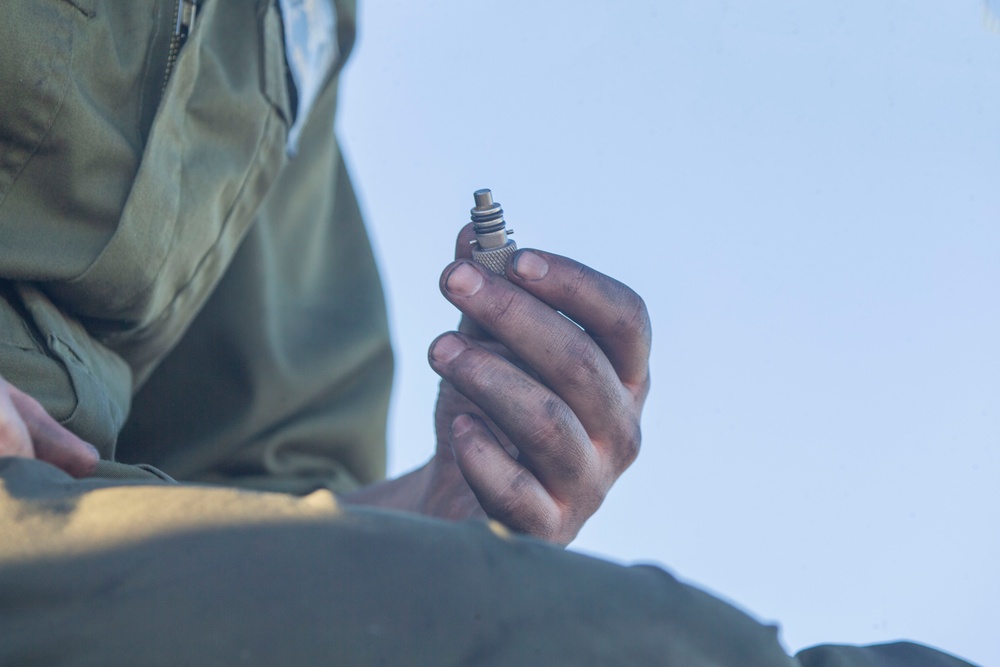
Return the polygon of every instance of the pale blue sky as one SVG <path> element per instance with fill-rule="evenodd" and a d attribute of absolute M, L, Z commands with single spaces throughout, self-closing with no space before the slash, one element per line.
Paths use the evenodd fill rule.
<path fill-rule="evenodd" d="M 654 324 L 653 387 L 644 417 L 644 451 L 572 547 L 626 562 L 653 561 L 742 605 L 760 618 L 780 622 L 789 649 L 820 642 L 872 642 L 904 637 L 938 645 L 985 664 L 1000 664 L 1000 177 L 1000 35 L 985 28 L 980 0 L 848 0 L 828 2 L 690 0 L 609 2 L 408 2 L 361 2 L 359 43 L 345 76 L 339 127 L 386 282 L 399 367 L 391 423 L 391 471 L 404 471 L 430 456 L 436 377 L 426 365 L 426 346 L 458 320 L 436 286 L 477 188 L 491 187 L 520 243 L 570 255 L 628 283 L 646 298 Z"/>

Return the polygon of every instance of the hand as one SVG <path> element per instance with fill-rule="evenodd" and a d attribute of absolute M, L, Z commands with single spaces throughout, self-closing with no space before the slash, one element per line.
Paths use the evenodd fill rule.
<path fill-rule="evenodd" d="M 640 445 L 640 414 L 649 386 L 650 323 L 643 300 L 628 287 L 570 259 L 534 250 L 520 250 L 506 268 L 507 281 L 469 261 L 469 226 L 459 236 L 457 260 L 443 271 L 441 291 L 464 315 L 459 333 L 444 333 L 430 346 L 430 365 L 443 379 L 436 416 L 438 443 L 435 459 L 424 472 L 438 482 L 424 499 L 433 501 L 432 512 L 475 515 L 479 511 L 517 530 L 565 545 L 573 539 L 586 520 L 596 511 L 614 481 L 635 459 Z"/>
<path fill-rule="evenodd" d="M 9 456 L 35 458 L 48 462 L 75 477 L 86 477 L 94 473 L 99 457 L 97 450 L 66 429 L 51 417 L 37 401 L 0 378 L 0 457 Z"/>

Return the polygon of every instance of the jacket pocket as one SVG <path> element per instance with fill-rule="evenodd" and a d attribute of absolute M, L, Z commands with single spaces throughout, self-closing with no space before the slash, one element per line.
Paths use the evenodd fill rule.
<path fill-rule="evenodd" d="M 257 6 L 244 0 L 216 0 L 205 2 L 171 73 L 118 228 L 104 249 L 82 274 L 69 281 L 47 285 L 46 291 L 77 315 L 99 341 L 122 356 L 132 367 L 137 387 L 181 337 L 227 267 L 264 196 L 285 161 L 283 152 L 289 115 L 287 82 L 283 78 L 284 55 L 277 10 L 270 1 Z"/>
<path fill-rule="evenodd" d="M 166 59 L 166 44 L 159 50 L 159 37 L 174 27 L 158 0 L 95 3 L 89 0 L 3 0 L 0 21 L 0 239 L 0 278 L 44 282 L 68 280 L 86 270 L 114 234 L 139 165 L 149 118 L 145 117 L 148 79 L 154 78 L 157 92 L 162 84 L 162 68 L 153 56 L 162 51 L 161 62 Z"/>

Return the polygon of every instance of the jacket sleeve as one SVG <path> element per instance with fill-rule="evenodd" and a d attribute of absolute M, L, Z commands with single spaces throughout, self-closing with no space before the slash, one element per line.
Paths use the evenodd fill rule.
<path fill-rule="evenodd" d="M 116 438 L 128 412 L 131 392 L 131 374 L 128 366 L 122 359 L 93 339 L 78 322 L 62 313 L 40 290 L 30 284 L 0 281 L 0 376 L 38 400 L 48 412 L 64 426 L 95 446 L 106 460 L 112 457 Z"/>

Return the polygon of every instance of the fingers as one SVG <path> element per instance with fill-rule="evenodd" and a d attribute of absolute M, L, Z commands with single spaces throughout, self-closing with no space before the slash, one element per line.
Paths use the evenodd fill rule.
<path fill-rule="evenodd" d="M 521 249 L 516 253 L 507 269 L 506 275 L 512 283 L 521 287 L 551 307 L 563 313 L 584 328 L 603 351 L 615 369 L 622 383 L 640 398 L 644 398 L 649 384 L 648 359 L 651 342 L 651 325 L 645 304 L 641 297 L 624 284 L 566 257 L 531 249 Z M 471 222 L 460 231 L 456 243 L 455 260 L 472 260 L 471 244 L 475 237 Z M 458 330 L 480 338 L 484 329 L 489 330 L 488 324 L 473 318 L 464 318 Z"/>
<path fill-rule="evenodd" d="M 75 477 L 87 477 L 94 473 L 99 457 L 97 450 L 61 425 L 47 413 L 35 399 L 8 384 L 10 401 L 19 414 L 30 437 L 29 446 L 33 446 L 34 456 L 55 466 Z"/>
<path fill-rule="evenodd" d="M 563 509 L 551 496 L 530 470 L 510 456 L 502 447 L 483 421 L 471 415 L 462 414 L 451 423 L 450 440 L 458 466 L 480 504 L 488 516 L 500 521 L 514 530 L 564 544 L 572 540 L 576 531 L 565 534 L 566 522 L 562 521 Z"/>
<path fill-rule="evenodd" d="M 510 280 L 553 308 L 565 314 L 585 329 L 606 354 L 622 382 L 631 387 L 645 387 L 648 383 L 648 360 L 651 341 L 651 325 L 645 304 L 639 295 L 625 285 L 569 258 L 536 250 L 523 249 L 516 253 L 507 272 Z"/>
<path fill-rule="evenodd" d="M 619 441 L 633 436 L 632 425 L 607 417 L 625 414 L 634 398 L 625 390 L 608 358 L 591 336 L 548 305 L 522 289 L 471 262 L 461 261 L 453 264 L 442 277 L 442 291 L 468 318 L 476 322 L 522 361 L 577 414 L 589 434 L 595 439 L 605 441 Z"/>
<path fill-rule="evenodd" d="M 467 226 L 458 237 L 455 262 L 445 269 L 441 279 L 442 294 L 463 313 L 460 332 L 441 335 L 431 346 L 430 363 L 447 385 L 473 403 L 479 416 L 461 415 L 451 422 L 447 437 L 456 463 L 487 514 L 518 530 L 555 541 L 570 541 L 588 516 L 597 509 L 614 480 L 636 458 L 640 442 L 639 417 L 649 384 L 650 323 L 643 300 L 627 286 L 568 258 L 533 250 L 519 250 L 508 263 L 505 276 L 497 276 L 470 260 L 472 232 Z M 515 448 L 506 450 L 497 436 Z"/>
<path fill-rule="evenodd" d="M 11 393 L 17 390 L 0 378 L 0 456 L 10 456 L 34 458 L 34 451 L 27 427 L 12 400 Z"/>
<path fill-rule="evenodd" d="M 430 360 L 431 366 L 459 391 L 481 409 L 516 446 L 535 475 L 551 495 L 566 502 L 577 501 L 580 487 L 600 487 L 599 473 L 601 468 L 597 453 L 581 422 L 562 399 L 545 386 L 502 358 L 460 334 L 448 333 L 439 337 L 432 346 Z"/>

